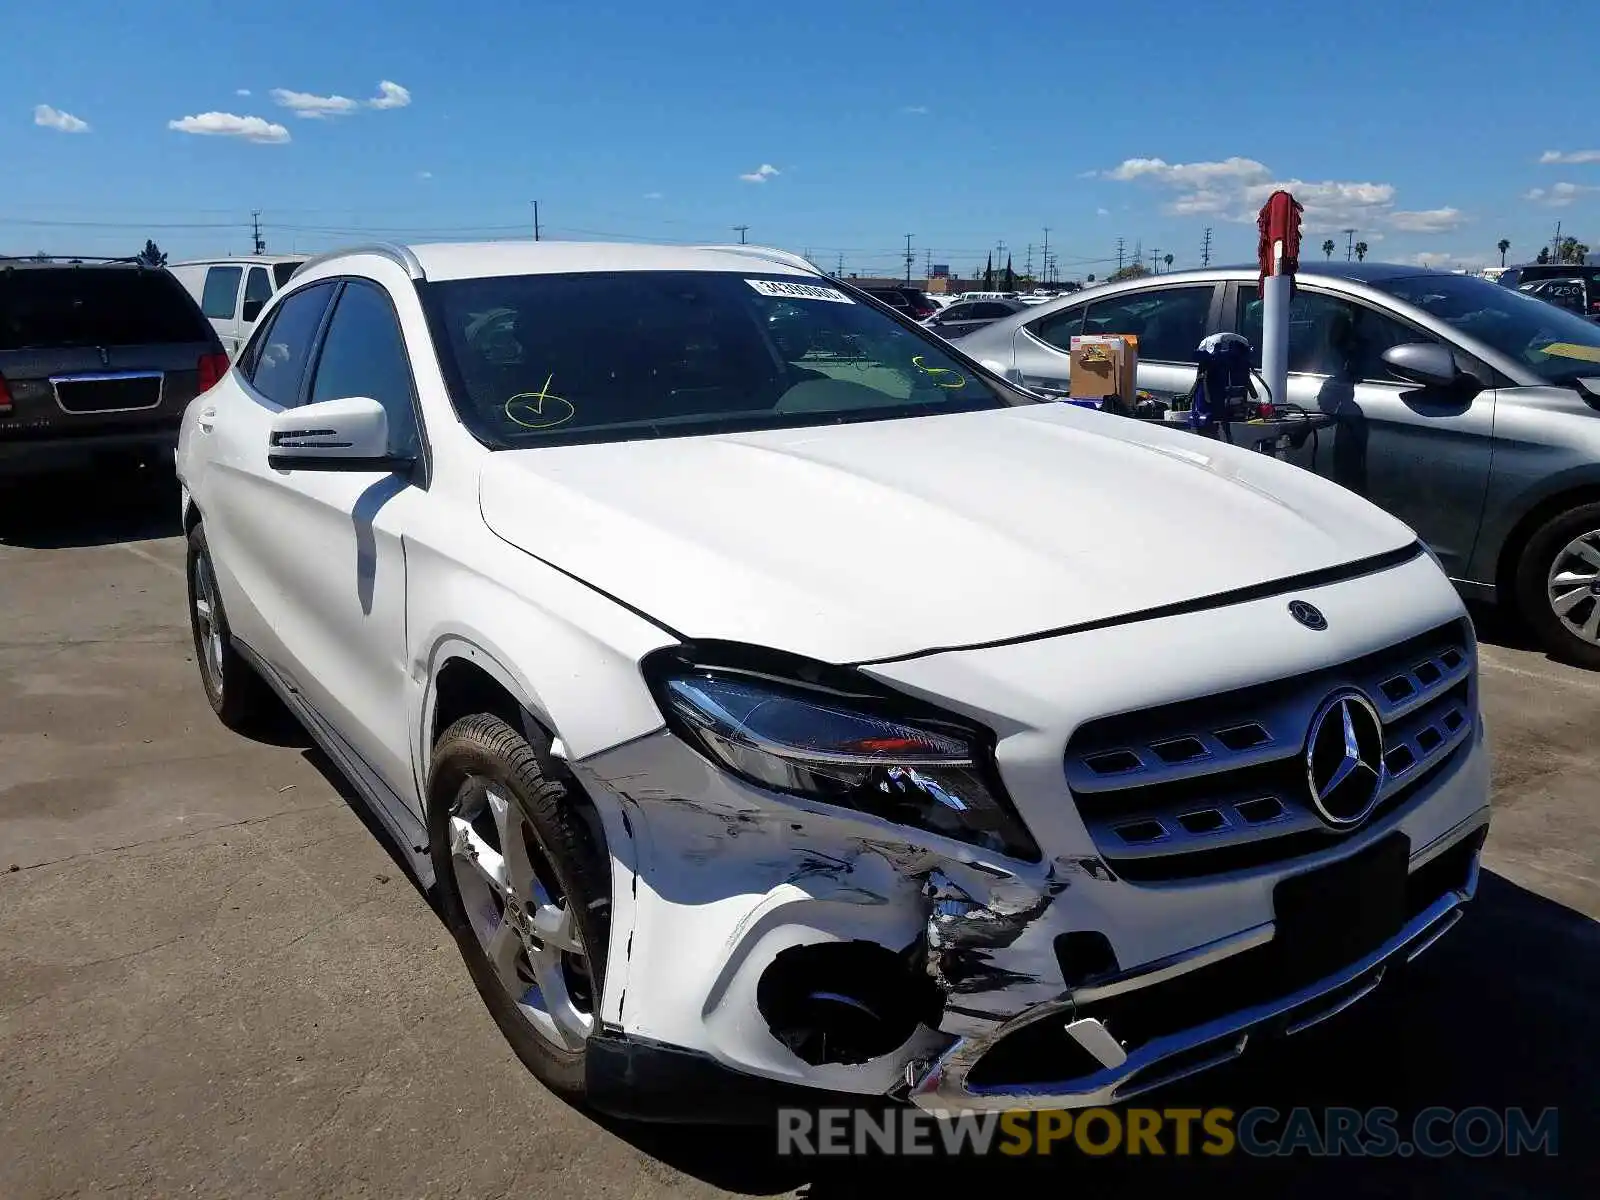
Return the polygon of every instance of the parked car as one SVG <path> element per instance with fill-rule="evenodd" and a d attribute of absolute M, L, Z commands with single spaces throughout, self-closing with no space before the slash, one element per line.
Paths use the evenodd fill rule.
<path fill-rule="evenodd" d="M 1484 279 L 1392 265 L 1323 263 L 1300 271 L 1290 317 L 1288 403 L 1337 416 L 1336 425 L 1290 453 L 1293 460 L 1347 486 L 1414 527 L 1467 597 L 1509 605 L 1526 619 L 1550 654 L 1600 669 L 1600 326 Z M 1210 332 L 1239 331 L 1253 343 L 1259 368 L 1262 325 L 1256 266 L 1177 273 L 1104 288 L 996 323 L 962 340 L 963 350 L 1042 394 L 1065 394 L 1070 336 L 1078 333 L 1115 332 L 1139 335 L 1137 385 L 1163 398 L 1188 392 L 1194 382 L 1197 344 Z"/>
<path fill-rule="evenodd" d="M 1583 279 L 1592 291 L 1600 288 L 1600 266 L 1582 264 L 1542 263 L 1532 263 L 1509 267 L 1500 272 L 1495 282 L 1505 287 L 1520 290 L 1526 284 L 1546 280 L 1573 278 Z"/>
<path fill-rule="evenodd" d="M 211 322 L 228 353 L 234 355 L 248 338 L 267 300 L 288 282 L 294 271 L 305 259 L 304 255 L 278 255 L 188 261 L 172 265 L 170 269 L 200 304 L 205 315 Z"/>
<path fill-rule="evenodd" d="M 1519 291 L 1572 312 L 1591 321 L 1600 322 L 1600 272 L 1596 272 L 1592 279 L 1577 275 L 1541 279 L 1520 284 Z"/>
<path fill-rule="evenodd" d="M 941 340 L 775 250 L 510 242 L 365 248 L 309 261 L 270 305 L 226 378 L 190 408 L 179 454 L 195 652 L 205 696 L 226 723 L 247 725 L 271 686 L 366 798 L 439 904 L 487 1007 L 522 1060 L 554 1090 L 629 1117 L 737 1119 L 787 1085 L 957 1110 L 1098 1104 L 1221 1061 L 1340 1012 L 1448 930 L 1473 893 L 1490 809 L 1475 644 L 1460 598 L 1410 529 L 1345 489 L 1266 456 L 1219 444 L 1198 455 L 1189 435 L 1038 400 Z M 813 346 L 856 345 L 851 361 Z"/>
<path fill-rule="evenodd" d="M 920 289 L 911 286 L 863 284 L 847 280 L 849 285 L 917 321 L 924 320 L 938 312 L 938 306 Z"/>
<path fill-rule="evenodd" d="M 1028 305 L 1019 300 L 986 300 L 982 301 L 959 301 L 923 322 L 930 329 L 947 339 L 959 338 L 991 323 L 1025 309 Z"/>
<path fill-rule="evenodd" d="M 164 270 L 129 261 L 0 259 L 0 476 L 32 474 L 91 464 L 150 462 L 170 471 L 181 416 L 190 400 L 225 373 L 227 361 L 216 336 L 184 289 Z"/>

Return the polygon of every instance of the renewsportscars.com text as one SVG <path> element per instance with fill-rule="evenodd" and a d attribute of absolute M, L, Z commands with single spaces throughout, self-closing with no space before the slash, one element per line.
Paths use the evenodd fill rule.
<path fill-rule="evenodd" d="M 1411 1157 L 1557 1155 L 1559 1115 L 1557 1109 L 1427 1108 L 1406 1119 L 1395 1108 L 1294 1108 L 1285 1113 L 1268 1106 L 1237 1110 L 1218 1107 L 946 1114 L 913 1109 L 874 1111 L 854 1109 L 780 1110 L 778 1125 L 778 1153 L 801 1156 L 952 1156 L 1072 1154 L 1146 1156 Z"/>

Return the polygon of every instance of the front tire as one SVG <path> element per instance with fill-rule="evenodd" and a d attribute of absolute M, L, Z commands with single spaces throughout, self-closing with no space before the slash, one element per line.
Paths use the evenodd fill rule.
<path fill-rule="evenodd" d="M 1600 503 L 1576 507 L 1549 520 L 1532 535 L 1519 560 L 1516 583 L 1519 609 L 1545 649 L 1555 658 L 1589 669 L 1600 670 Z"/>
<path fill-rule="evenodd" d="M 525 737 L 499 717 L 482 714 L 459 719 L 444 732 L 435 748 L 428 787 L 430 847 L 444 915 L 481 997 L 518 1057 L 548 1088 L 573 1100 L 581 1099 L 585 1089 L 588 1039 L 596 1027 L 609 935 L 609 863 L 575 805 L 579 798 L 572 786 L 554 775 Z"/>

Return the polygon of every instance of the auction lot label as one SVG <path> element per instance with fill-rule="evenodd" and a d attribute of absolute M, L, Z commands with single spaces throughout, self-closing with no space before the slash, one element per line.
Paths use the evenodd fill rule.
<path fill-rule="evenodd" d="M 746 279 L 747 283 L 761 294 L 776 298 L 807 300 L 816 300 L 848 304 L 855 302 L 837 290 L 823 286 L 801 283 L 793 283 L 756 279 Z"/>

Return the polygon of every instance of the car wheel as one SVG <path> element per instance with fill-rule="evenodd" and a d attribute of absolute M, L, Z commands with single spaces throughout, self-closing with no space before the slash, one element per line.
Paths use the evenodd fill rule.
<path fill-rule="evenodd" d="M 1600 669 L 1600 504 L 1588 504 L 1556 516 L 1538 529 L 1530 539 L 1522 555 L 1517 574 L 1517 592 L 1521 612 L 1547 651 L 1554 657 L 1590 669 Z"/>
<path fill-rule="evenodd" d="M 609 862 L 579 810 L 576 789 L 549 771 L 523 734 L 496 716 L 476 715 L 458 720 L 445 731 L 435 749 L 428 788 L 430 845 L 444 915 L 483 1001 L 520 1059 L 548 1088 L 575 1100 L 584 1093 L 587 1043 L 596 1026 L 609 932 Z"/>
<path fill-rule="evenodd" d="M 241 731 L 253 728 L 275 709 L 275 699 L 262 679 L 233 646 L 203 526 L 197 525 L 189 534 L 186 575 L 195 658 L 208 701 L 219 718 L 229 727 Z"/>

